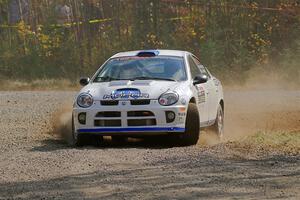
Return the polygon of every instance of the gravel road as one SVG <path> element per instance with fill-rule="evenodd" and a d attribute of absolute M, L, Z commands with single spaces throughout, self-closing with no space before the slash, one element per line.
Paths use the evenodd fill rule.
<path fill-rule="evenodd" d="M 148 141 L 133 141 L 119 145 L 107 141 L 103 146 L 99 147 L 88 145 L 82 148 L 74 148 L 67 145 L 53 133 L 51 116 L 58 110 L 63 113 L 65 109 L 61 106 L 72 102 L 74 92 L 0 92 L 0 99 L 0 199 L 269 199 L 300 199 L 300 156 L 270 155 L 257 159 L 232 158 L 224 149 L 221 144 L 211 147 L 199 145 L 181 148 L 177 147 L 167 147 L 160 139 Z M 300 91 L 283 91 L 269 90 L 267 91 L 226 91 L 226 133 L 228 139 L 236 139 L 259 130 L 300 130 Z M 204 135 L 201 140 L 207 140 Z"/>

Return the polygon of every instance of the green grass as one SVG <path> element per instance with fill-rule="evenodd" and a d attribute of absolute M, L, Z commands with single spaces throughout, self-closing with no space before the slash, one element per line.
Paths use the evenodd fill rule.
<path fill-rule="evenodd" d="M 279 154 L 300 155 L 300 131 L 295 131 L 293 132 L 259 132 L 254 135 L 245 138 L 239 141 L 234 141 L 229 144 L 230 148 L 242 153 L 249 154 L 270 154 L 274 153 Z"/>
<path fill-rule="evenodd" d="M 290 146 L 299 147 L 300 149 L 300 132 L 292 132 L 288 133 L 284 132 L 279 132 L 271 133 L 261 132 L 249 137 L 246 141 L 248 140 L 257 144 L 265 144 L 270 145 L 275 147 L 278 146 Z"/>

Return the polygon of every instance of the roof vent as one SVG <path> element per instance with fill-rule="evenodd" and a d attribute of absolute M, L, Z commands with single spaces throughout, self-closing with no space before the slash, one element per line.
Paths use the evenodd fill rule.
<path fill-rule="evenodd" d="M 137 54 L 138 57 L 154 57 L 159 55 L 159 51 L 153 50 L 150 50 L 146 51 L 142 51 Z"/>

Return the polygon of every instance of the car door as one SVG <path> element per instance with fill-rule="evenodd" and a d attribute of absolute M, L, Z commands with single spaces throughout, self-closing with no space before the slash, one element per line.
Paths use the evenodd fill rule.
<path fill-rule="evenodd" d="M 200 116 L 200 122 L 201 126 L 206 126 L 207 123 L 209 118 L 209 113 L 208 106 L 209 106 L 207 101 L 208 89 L 207 83 L 201 83 L 203 84 L 198 84 L 193 86 L 193 92 L 197 94 L 196 97 L 197 105 L 199 110 Z M 189 64 L 191 73 L 191 77 L 194 79 L 196 76 L 201 74 L 201 72 L 195 61 L 192 56 L 189 56 L 188 59 Z"/>
<path fill-rule="evenodd" d="M 214 78 L 212 77 L 206 68 L 202 65 L 199 66 L 201 74 L 204 74 L 208 76 L 208 80 L 206 84 L 208 92 L 208 98 L 207 96 L 208 106 L 208 118 L 209 124 L 215 121 L 217 113 L 218 103 L 218 89 L 216 86 Z"/>

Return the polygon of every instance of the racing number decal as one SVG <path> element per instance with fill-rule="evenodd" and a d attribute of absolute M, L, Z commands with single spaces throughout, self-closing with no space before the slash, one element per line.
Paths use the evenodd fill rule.
<path fill-rule="evenodd" d="M 196 88 L 197 88 L 198 98 L 198 103 L 200 104 L 205 102 L 206 101 L 206 97 L 205 90 L 202 86 L 197 85 Z"/>

